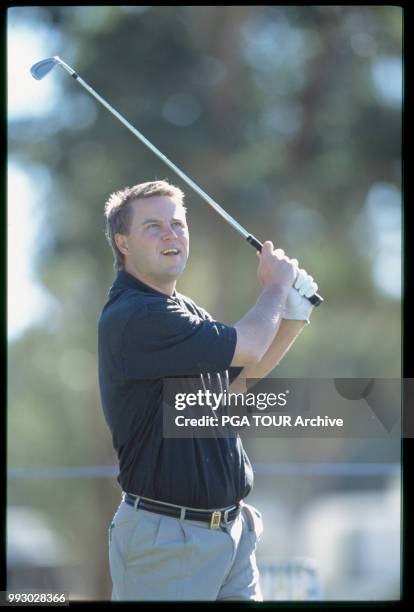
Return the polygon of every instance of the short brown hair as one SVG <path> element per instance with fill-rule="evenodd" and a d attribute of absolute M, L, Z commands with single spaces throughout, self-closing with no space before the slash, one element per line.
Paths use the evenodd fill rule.
<path fill-rule="evenodd" d="M 105 234 L 114 254 L 114 268 L 121 271 L 124 267 L 124 256 L 119 250 L 115 241 L 115 236 L 117 233 L 125 235 L 129 235 L 132 217 L 132 209 L 130 205 L 131 201 L 136 199 L 147 198 L 155 196 L 167 196 L 173 199 L 176 203 L 181 204 L 186 211 L 186 209 L 183 203 L 184 199 L 184 194 L 181 189 L 169 183 L 165 180 L 160 180 L 156 181 L 148 182 L 138 184 L 132 187 L 127 187 L 111 194 L 105 204 L 106 229 Z"/>

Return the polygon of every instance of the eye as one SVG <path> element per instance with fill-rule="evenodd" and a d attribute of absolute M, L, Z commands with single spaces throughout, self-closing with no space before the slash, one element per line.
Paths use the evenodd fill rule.
<path fill-rule="evenodd" d="M 155 228 L 159 227 L 159 224 L 154 222 L 155 223 L 151 223 L 147 224 L 146 229 L 154 228 L 155 226 Z"/>
<path fill-rule="evenodd" d="M 173 225 L 177 225 L 181 227 L 185 226 L 184 225 L 183 222 L 179 221 L 175 221 L 171 224 Z"/>

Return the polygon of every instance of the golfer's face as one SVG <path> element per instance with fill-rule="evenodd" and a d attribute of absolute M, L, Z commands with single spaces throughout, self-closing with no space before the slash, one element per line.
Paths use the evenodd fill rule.
<path fill-rule="evenodd" d="M 169 196 L 155 196 L 153 197 L 132 201 L 133 214 L 130 231 L 128 238 L 128 257 L 134 268 L 143 280 L 150 280 L 164 282 L 169 282 L 178 278 L 183 271 L 188 257 L 189 247 L 189 237 L 185 211 L 183 207 L 175 202 Z"/>

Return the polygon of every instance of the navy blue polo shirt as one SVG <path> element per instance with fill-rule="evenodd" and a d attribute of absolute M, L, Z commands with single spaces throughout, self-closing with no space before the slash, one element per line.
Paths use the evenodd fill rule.
<path fill-rule="evenodd" d="M 177 292 L 170 296 L 153 289 L 125 271 L 119 271 L 99 320 L 98 331 L 99 381 L 103 411 L 119 461 L 119 474 L 117 479 L 123 491 L 157 500 L 195 508 L 213 509 L 233 505 L 247 496 L 253 485 L 253 471 L 239 436 L 230 437 L 177 439 L 163 437 L 163 379 L 170 377 L 200 376 L 204 381 L 220 375 L 224 389 L 242 368 L 230 368 L 237 341 L 235 328 L 216 321 L 189 298 Z"/>

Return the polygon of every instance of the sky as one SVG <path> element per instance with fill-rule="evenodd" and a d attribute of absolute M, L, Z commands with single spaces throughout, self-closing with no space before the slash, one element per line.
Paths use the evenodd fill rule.
<path fill-rule="evenodd" d="M 33 324 L 45 320 L 56 301 L 50 293 L 45 290 L 36 278 L 32 261 L 36 246 L 41 238 L 40 225 L 42 218 L 41 200 L 45 197 L 50 180 L 47 169 L 30 166 L 30 171 L 19 159 L 9 156 L 8 162 L 7 187 L 8 211 L 7 219 L 8 233 L 8 336 L 10 340 L 18 337 Z M 32 64 L 55 53 L 56 36 L 51 36 L 49 28 L 22 26 L 16 24 L 14 18 L 9 18 L 8 29 L 8 120 L 34 118 L 46 115 L 53 106 L 57 92 L 56 79 L 46 79 L 41 82 L 35 81 L 30 74 L 30 68 Z"/>
<path fill-rule="evenodd" d="M 47 223 L 41 224 L 43 218 L 42 199 L 46 197 L 53 179 L 46 168 L 29 165 L 17 155 L 8 158 L 8 340 L 15 340 L 33 325 L 47 320 L 55 309 L 59 307 L 56 299 L 41 284 L 37 278 L 33 262 L 39 245 L 43 239 Z M 30 74 L 30 67 L 39 60 L 59 53 L 61 37 L 57 30 L 53 30 L 40 18 L 39 7 L 33 7 L 31 13 L 37 24 L 19 19 L 19 8 L 8 10 L 8 122 L 19 119 L 36 120 L 52 111 L 60 93 L 60 80 L 50 76 L 41 81 L 34 80 Z M 401 194 L 394 185 L 379 183 L 373 185 L 366 196 L 364 218 L 371 228 L 372 279 L 382 293 L 397 300 L 401 294 Z M 398 57 L 379 57 L 373 67 L 371 76 L 373 87 L 386 105 L 400 106 L 402 96 L 402 67 Z"/>

